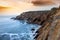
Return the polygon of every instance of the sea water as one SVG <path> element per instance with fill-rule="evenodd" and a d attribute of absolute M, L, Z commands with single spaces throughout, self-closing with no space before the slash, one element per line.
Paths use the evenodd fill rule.
<path fill-rule="evenodd" d="M 35 31 L 36 33 L 36 31 L 40 26 L 36 24 L 29 24 L 25 22 L 27 21 L 19 20 L 15 20 L 10 18 L 15 17 L 17 17 L 15 15 L 13 16 L 0 16 L 0 40 L 36 40 L 34 38 L 36 35 Z M 36 29 L 34 31 L 30 29 Z"/>

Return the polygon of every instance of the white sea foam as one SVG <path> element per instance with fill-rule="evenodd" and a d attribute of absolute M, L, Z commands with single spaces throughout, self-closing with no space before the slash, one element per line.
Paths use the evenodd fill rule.
<path fill-rule="evenodd" d="M 34 33 L 3 33 L 1 34 L 0 35 L 0 40 L 2 37 L 2 40 L 7 40 L 9 37 L 10 39 L 9 40 L 15 40 L 13 39 L 18 40 L 36 40 L 32 38 L 34 38 L 33 34 L 36 34 Z M 6 39 L 4 39 L 4 38 L 5 38 Z"/>
<path fill-rule="evenodd" d="M 29 24 L 25 22 L 27 21 L 22 21 L 21 19 L 21 21 L 9 19 L 13 16 L 0 16 L 0 40 L 35 40 L 33 39 L 36 35 L 36 33 L 35 33 L 40 26 L 36 24 Z M 34 28 L 36 30 L 33 31 L 30 29 Z M 3 20 L 2 21 L 2 19 L 3 19 Z M 7 19 L 8 19 L 8 20 L 7 21 Z M 38 28 L 38 26 L 39 26 L 39 27 Z"/>

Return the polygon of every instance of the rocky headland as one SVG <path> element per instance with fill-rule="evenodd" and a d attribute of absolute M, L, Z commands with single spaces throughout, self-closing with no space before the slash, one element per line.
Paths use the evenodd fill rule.
<path fill-rule="evenodd" d="M 50 10 L 40 11 L 34 11 L 24 12 L 20 15 L 19 15 L 14 19 L 21 20 L 27 20 L 28 23 L 32 23 L 42 25 L 44 22 L 45 21 L 49 19 L 52 19 L 53 16 L 51 15 L 54 15 L 56 12 L 55 8 L 54 8 Z"/>
<path fill-rule="evenodd" d="M 41 27 L 36 31 L 37 35 L 35 37 L 36 40 L 60 40 L 60 31 L 59 33 L 60 29 L 60 17 L 59 19 L 60 15 L 60 7 L 58 8 L 53 8 L 50 10 L 38 11 L 34 11 L 24 12 L 20 15 L 19 15 L 14 19 L 21 20 L 27 20 L 27 23 L 29 23 L 41 25 Z"/>

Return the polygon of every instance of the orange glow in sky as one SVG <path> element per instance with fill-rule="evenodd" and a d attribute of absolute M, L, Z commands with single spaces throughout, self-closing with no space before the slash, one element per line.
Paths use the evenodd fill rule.
<path fill-rule="evenodd" d="M 22 12 L 32 7 L 32 4 L 27 2 L 18 1 L 16 0 L 17 1 L 9 0 L 0 0 L 0 14 L 9 13 L 11 14 L 12 12 L 14 15 L 14 12 L 17 14 Z"/>
<path fill-rule="evenodd" d="M 1 6 L 0 7 L 0 12 L 1 12 L 5 11 L 9 9 L 9 7 Z"/>
<path fill-rule="evenodd" d="M 26 0 L 25 1 L 25 2 L 21 0 L 0 0 L 0 16 L 1 14 L 8 15 L 13 14 L 11 15 L 15 14 L 19 14 L 25 11 L 32 10 L 34 9 L 35 10 L 40 8 L 41 7 L 37 7 L 32 4 L 33 3 L 26 2 Z M 28 1 L 29 0 L 27 0 L 27 1 Z M 41 9 L 42 9 L 43 8 L 41 8 Z"/>

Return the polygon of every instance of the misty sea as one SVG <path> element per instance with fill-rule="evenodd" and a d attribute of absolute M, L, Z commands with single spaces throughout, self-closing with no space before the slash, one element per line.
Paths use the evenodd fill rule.
<path fill-rule="evenodd" d="M 19 20 L 15 20 L 10 18 L 15 17 L 17 17 L 15 15 L 13 16 L 0 16 L 0 40 L 36 40 L 34 38 L 36 34 L 37 33 L 35 33 L 36 31 L 39 27 L 39 25 L 35 24 L 29 24 L 25 22 L 27 21 Z M 30 30 L 34 28 L 35 30 L 34 31 Z"/>

